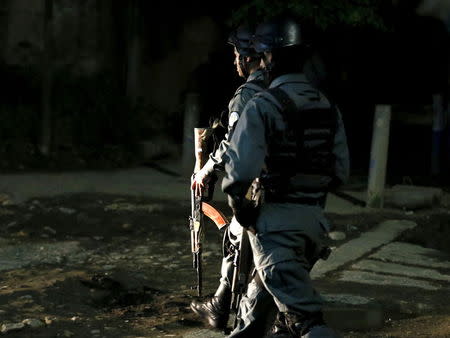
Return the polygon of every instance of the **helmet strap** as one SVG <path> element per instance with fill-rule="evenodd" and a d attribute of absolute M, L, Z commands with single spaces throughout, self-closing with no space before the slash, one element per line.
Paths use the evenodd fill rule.
<path fill-rule="evenodd" d="M 266 65 L 264 69 L 267 75 L 267 79 L 268 78 L 270 82 L 271 81 L 273 80 L 273 74 L 275 66 L 275 65 L 273 61 L 265 63 Z"/>

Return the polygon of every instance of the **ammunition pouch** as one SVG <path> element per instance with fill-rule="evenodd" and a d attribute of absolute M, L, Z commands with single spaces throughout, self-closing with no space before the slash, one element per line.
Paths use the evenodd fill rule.
<path fill-rule="evenodd" d="M 232 244 L 230 236 L 231 236 L 230 230 L 229 226 L 227 226 L 224 232 L 223 239 L 222 247 L 222 251 L 223 257 L 226 257 L 230 255 L 234 254 L 235 250 L 235 246 Z"/>
<path fill-rule="evenodd" d="M 233 202 L 231 206 L 235 217 L 239 224 L 243 227 L 247 229 L 251 227 L 255 227 L 257 218 L 258 218 L 259 214 L 260 205 L 255 205 L 255 201 L 244 198 L 233 198 Z"/>
<path fill-rule="evenodd" d="M 252 203 L 255 208 L 259 208 L 262 204 L 264 201 L 264 191 L 261 182 L 259 178 L 256 178 L 252 183 L 252 184 L 250 188 L 250 198 L 249 198 L 252 202 Z"/>

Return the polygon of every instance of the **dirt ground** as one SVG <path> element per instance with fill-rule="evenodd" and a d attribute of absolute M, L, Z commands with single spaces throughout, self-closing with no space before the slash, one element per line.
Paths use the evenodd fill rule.
<path fill-rule="evenodd" d="M 34 199 L 22 204 L 0 206 L 0 324 L 21 322 L 25 319 L 36 319 L 40 321 L 34 328 L 29 325 L 5 333 L 7 337 L 176 337 L 193 328 L 200 328 L 204 325 L 189 311 L 189 304 L 194 297 L 191 287 L 195 281 L 195 273 L 191 266 L 190 241 L 188 227 L 189 201 L 175 202 L 127 196 L 80 194 L 47 199 Z M 450 337 L 450 313 L 431 313 L 420 317 L 388 317 L 383 328 L 375 332 L 340 332 L 346 337 Z M 450 214 L 423 211 L 402 216 L 418 223 L 419 227 L 405 234 L 403 240 L 450 252 L 447 240 L 450 236 Z M 212 293 L 217 285 L 221 255 L 221 233 L 208 221 L 205 243 L 204 264 L 204 294 Z M 345 216 L 329 215 L 336 230 L 345 231 L 349 240 L 384 220 L 397 216 L 387 212 Z M 225 205 L 221 204 L 219 208 L 229 213 Z"/>

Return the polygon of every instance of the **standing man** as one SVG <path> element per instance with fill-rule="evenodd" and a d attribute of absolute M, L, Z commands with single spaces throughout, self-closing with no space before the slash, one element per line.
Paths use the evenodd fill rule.
<path fill-rule="evenodd" d="M 229 203 L 237 220 L 248 232 L 258 275 L 265 289 L 271 296 L 279 311 L 278 321 L 285 325 L 293 337 L 334 337 L 333 331 L 326 326 L 322 317 L 322 298 L 313 288 L 309 273 L 316 260 L 321 256 L 323 239 L 330 227 L 323 211 L 327 192 L 348 178 L 349 170 L 349 156 L 343 123 L 339 112 L 322 94 L 308 82 L 302 70 L 307 55 L 303 42 L 300 25 L 290 18 L 278 18 L 258 26 L 254 40 L 255 51 L 263 53 L 262 63 L 268 72 L 271 83 L 268 90 L 258 94 L 248 102 L 236 127 L 227 152 L 226 174 L 221 187 L 229 196 Z M 232 333 L 230 337 L 251 337 L 246 329 L 251 326 L 255 316 L 251 298 L 245 297 L 241 303 L 241 310 L 246 313 L 244 319 Z M 257 211 L 245 198 L 248 188 L 257 177 L 261 183 L 265 196 L 261 208 Z"/>
<path fill-rule="evenodd" d="M 248 80 L 237 89 L 228 106 L 229 113 L 228 118 L 228 132 L 216 151 L 210 155 L 209 159 L 205 165 L 195 176 L 191 188 L 195 190 L 197 195 L 201 194 L 205 187 L 210 181 L 214 171 L 224 171 L 224 155 L 229 146 L 229 142 L 233 133 L 236 124 L 246 104 L 257 92 L 261 91 L 266 87 L 266 83 L 264 79 L 264 72 L 260 69 L 261 59 L 261 54 L 257 53 L 251 46 L 251 39 L 254 33 L 248 27 L 242 26 L 231 34 L 228 42 L 235 47 L 234 48 L 236 70 L 239 76 Z M 233 264 L 234 256 L 233 251 L 230 247 L 239 247 L 239 239 L 242 232 L 242 228 L 237 222 L 235 218 L 233 218 L 229 227 L 225 232 L 225 241 L 230 249 L 226 254 L 222 262 L 220 285 L 212 298 L 203 302 L 192 301 L 191 308 L 197 315 L 207 320 L 212 327 L 222 329 L 226 327 L 230 312 L 231 290 L 231 284 L 234 268 Z"/>

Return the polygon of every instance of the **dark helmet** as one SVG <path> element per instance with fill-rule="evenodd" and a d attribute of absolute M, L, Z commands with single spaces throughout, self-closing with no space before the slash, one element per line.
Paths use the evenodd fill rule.
<path fill-rule="evenodd" d="M 228 43 L 234 46 L 239 54 L 243 56 L 256 56 L 257 54 L 252 45 L 252 39 L 254 31 L 253 31 L 247 26 L 240 26 L 229 35 Z"/>
<path fill-rule="evenodd" d="M 291 18 L 277 18 L 258 25 L 252 43 L 255 50 L 259 53 L 268 52 L 274 49 L 298 45 L 303 43 L 300 24 Z"/>

